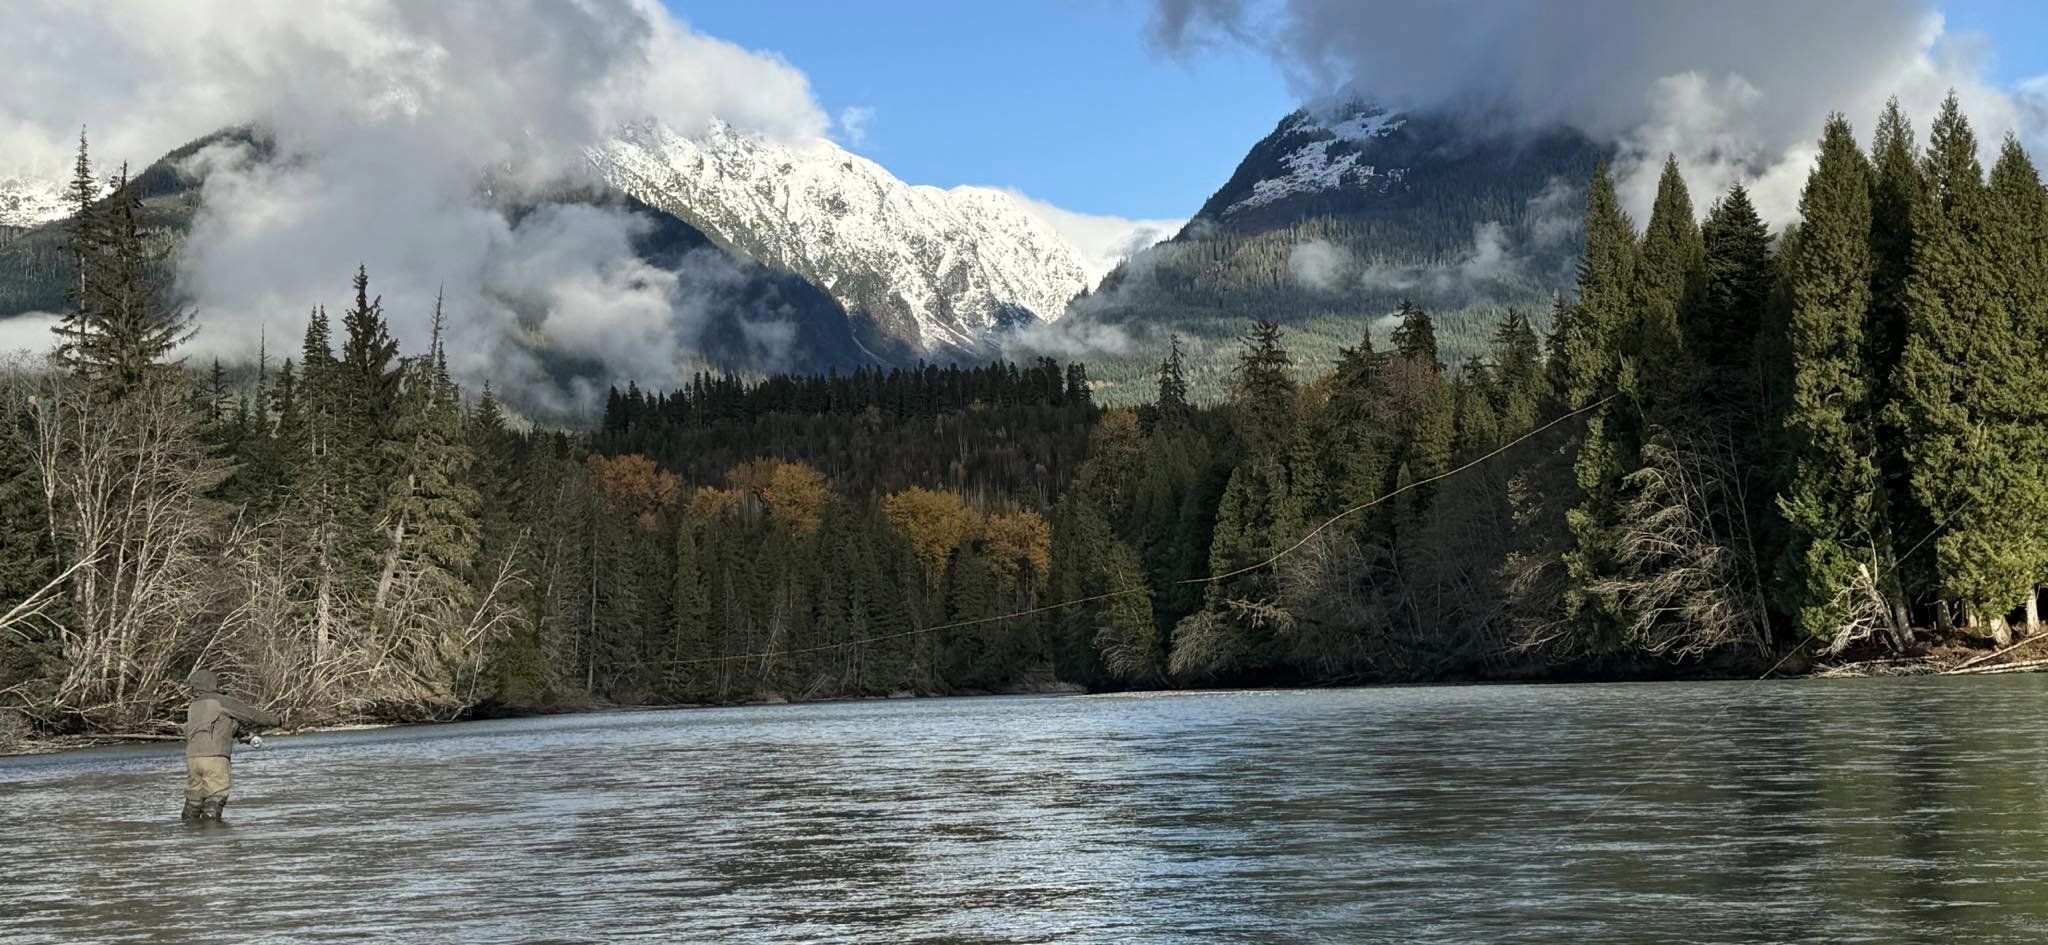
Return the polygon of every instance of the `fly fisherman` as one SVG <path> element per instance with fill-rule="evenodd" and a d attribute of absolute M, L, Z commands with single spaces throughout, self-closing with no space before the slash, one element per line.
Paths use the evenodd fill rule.
<path fill-rule="evenodd" d="M 193 672 L 187 682 L 193 696 L 184 729 L 188 778 L 181 821 L 189 822 L 220 821 L 231 784 L 230 758 L 238 733 L 238 724 L 253 728 L 279 725 L 279 719 L 269 712 L 246 705 L 221 693 L 218 676 L 213 671 L 201 669 Z M 248 735 L 252 745 L 260 744 L 252 730 Z"/>

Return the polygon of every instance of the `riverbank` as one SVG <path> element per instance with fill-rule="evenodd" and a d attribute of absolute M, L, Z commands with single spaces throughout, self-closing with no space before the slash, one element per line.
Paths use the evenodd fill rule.
<path fill-rule="evenodd" d="M 2022 639 L 2007 646 L 1987 652 L 1979 648 L 1948 642 L 1931 646 L 1923 653 L 1909 656 L 1846 662 L 1827 665 L 1807 674 L 1814 678 L 1856 678 L 1884 676 L 1955 675 L 1990 675 L 2011 673 L 2048 671 L 2048 634 L 2040 634 Z"/>
<path fill-rule="evenodd" d="M 537 707 L 477 706 L 459 716 L 443 720 L 357 720 L 265 731 L 265 739 L 353 731 L 442 726 L 476 721 L 573 715 L 690 710 L 800 704 L 779 693 L 766 693 L 756 699 L 727 702 L 648 704 L 591 703 Z M 183 741 L 182 735 L 154 733 L 116 733 L 21 736 L 0 731 L 0 758 L 49 754 L 123 745 Z M 1030 695 L 1083 695 L 1087 690 L 1074 684 L 1048 683 L 1000 691 L 966 691 L 936 696 L 920 696 L 909 691 L 876 696 L 801 701 L 807 705 L 894 701 L 924 698 L 965 698 Z"/>
<path fill-rule="evenodd" d="M 1659 677 L 1595 675 L 1568 678 L 1472 679 L 1401 685 L 1574 684 L 1665 682 L 1678 683 L 1720 680 L 1787 679 L 1831 679 L 1947 675 L 1997 675 L 2048 671 L 2048 634 L 2040 634 L 1990 652 L 1958 641 L 1938 643 L 1919 655 L 1828 663 L 1813 662 L 1783 665 L 1762 677 L 1734 672 L 1699 672 Z M 539 707 L 478 706 L 460 716 L 440 721 L 357 720 L 266 732 L 267 738 L 354 731 L 439 726 L 472 721 L 637 712 L 700 710 L 752 706 L 878 702 L 928 698 L 966 698 L 1025 695 L 1081 695 L 1088 691 L 1072 684 L 1051 684 L 1004 691 L 966 691 L 930 697 L 907 692 L 876 696 L 800 701 L 779 693 L 765 693 L 759 698 L 728 702 L 657 704 L 593 703 Z M 49 754 L 122 745 L 182 741 L 182 735 L 152 733 L 74 734 L 24 737 L 0 731 L 0 758 Z M 1118 692 L 1131 695 L 1186 691 L 1180 688 Z M 1328 688 L 1308 686 L 1253 687 L 1287 689 Z M 1240 687 L 1221 687 L 1216 691 L 1242 691 Z"/>

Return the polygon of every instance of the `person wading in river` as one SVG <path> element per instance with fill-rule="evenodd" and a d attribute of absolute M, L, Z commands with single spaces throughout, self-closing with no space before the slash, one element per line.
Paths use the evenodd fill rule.
<path fill-rule="evenodd" d="M 187 678 L 192 697 L 184 729 L 188 778 L 181 821 L 188 822 L 220 821 L 232 782 L 230 760 L 239 725 L 258 727 L 278 725 L 280 720 L 269 712 L 249 706 L 220 693 L 218 676 L 213 671 L 198 669 Z"/>

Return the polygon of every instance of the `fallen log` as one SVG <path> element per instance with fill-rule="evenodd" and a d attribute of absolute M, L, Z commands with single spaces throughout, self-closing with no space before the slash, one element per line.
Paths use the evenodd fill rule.
<path fill-rule="evenodd" d="M 1977 666 L 1959 666 L 1942 672 L 1943 675 L 1967 675 L 1998 674 L 2039 671 L 2048 668 L 2048 658 L 2016 662 Z"/>

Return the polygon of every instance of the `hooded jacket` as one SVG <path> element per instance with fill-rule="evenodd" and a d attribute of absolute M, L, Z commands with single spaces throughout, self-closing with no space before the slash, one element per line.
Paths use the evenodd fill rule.
<path fill-rule="evenodd" d="M 280 720 L 272 713 L 246 705 L 219 692 L 219 681 L 216 674 L 207 670 L 196 670 L 187 681 L 193 695 L 184 729 L 186 741 L 186 757 L 231 757 L 239 723 L 253 727 L 278 725 Z"/>

